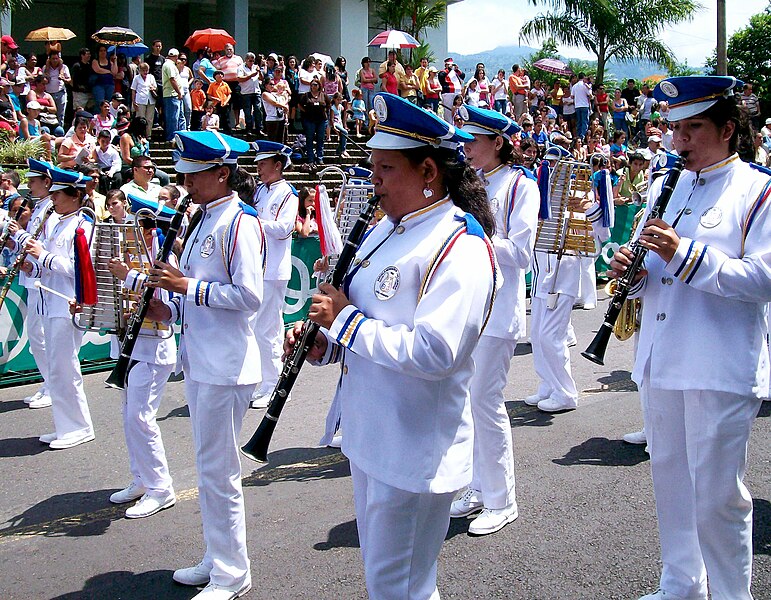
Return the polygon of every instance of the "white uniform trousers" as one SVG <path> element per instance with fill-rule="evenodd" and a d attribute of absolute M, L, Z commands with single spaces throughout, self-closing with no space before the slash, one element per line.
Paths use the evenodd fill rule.
<path fill-rule="evenodd" d="M 577 400 L 578 394 L 571 370 L 570 354 L 568 347 L 568 328 L 575 297 L 564 294 L 559 294 L 556 307 L 548 310 L 546 300 L 538 297 L 533 298 L 531 304 L 531 341 L 533 353 L 534 367 L 540 380 L 537 394 L 543 399 L 551 397 L 560 400 Z"/>
<path fill-rule="evenodd" d="M 707 576 L 712 600 L 749 600 L 752 562 L 752 499 L 742 481 L 745 474 L 749 438 L 752 424 L 761 406 L 761 400 L 724 392 L 710 391 L 675 391 L 648 388 L 646 375 L 641 391 L 657 509 L 663 568 L 660 585 L 662 590 L 690 600 L 707 598 Z"/>
<path fill-rule="evenodd" d="M 426 493 L 421 494 L 409 492 L 393 487 L 367 475 L 351 461 L 350 465 L 353 484 L 357 526 L 364 566 L 367 591 L 371 600 L 438 600 L 440 596 L 436 584 L 438 556 L 449 527 L 449 512 L 455 493 L 436 494 Z"/>
<path fill-rule="evenodd" d="M 49 376 L 48 359 L 46 355 L 46 346 L 44 328 L 44 317 L 38 313 L 39 309 L 38 307 L 41 302 L 41 292 L 37 289 L 27 289 L 27 313 L 25 321 L 25 327 L 29 344 L 29 348 L 43 381 L 41 388 L 41 392 L 48 393 L 48 382 Z"/>
<path fill-rule="evenodd" d="M 84 332 L 75 328 L 69 318 L 45 317 L 43 325 L 46 337 L 45 349 L 49 368 L 48 386 L 52 402 L 52 412 L 57 439 L 85 435 L 94 431 L 89 409 L 83 386 L 83 382 L 78 355 Z"/>
<path fill-rule="evenodd" d="M 264 280 L 264 286 L 263 299 L 258 317 L 255 321 L 255 334 L 259 348 L 262 373 L 262 381 L 259 387 L 260 392 L 269 392 L 273 390 L 278 380 L 282 367 L 283 344 L 284 336 L 283 311 L 288 280 Z"/>
<path fill-rule="evenodd" d="M 596 258 L 590 257 L 583 257 L 579 259 L 580 265 L 579 293 L 577 299 L 586 309 L 596 307 L 598 299 L 596 287 L 596 268 L 595 264 Z"/>
<path fill-rule="evenodd" d="M 516 503 L 512 431 L 503 393 L 511 360 L 517 344 L 516 340 L 505 339 L 482 335 L 473 353 L 475 371 L 470 383 L 471 405 L 474 429 L 473 474 L 471 488 L 480 491 L 486 508 L 501 509 Z"/>
<path fill-rule="evenodd" d="M 222 386 L 196 382 L 186 376 L 185 391 L 190 411 L 198 477 L 199 497 L 206 548 L 203 565 L 210 570 L 210 582 L 223 586 L 237 587 L 243 584 L 250 575 L 250 565 L 247 553 L 245 517 L 238 440 L 243 418 L 248 408 L 255 385 Z"/>
<path fill-rule="evenodd" d="M 156 422 L 156 416 L 167 380 L 175 365 L 158 365 L 140 361 L 133 365 L 129 372 L 127 388 L 124 393 L 123 411 L 124 429 L 131 473 L 136 484 L 145 488 L 150 495 L 163 496 L 173 491 L 172 484 L 160 429 Z"/>

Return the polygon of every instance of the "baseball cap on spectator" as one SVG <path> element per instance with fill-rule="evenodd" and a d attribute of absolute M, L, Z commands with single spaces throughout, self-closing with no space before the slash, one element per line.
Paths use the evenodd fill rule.
<path fill-rule="evenodd" d="M 10 48 L 13 49 L 17 49 L 18 47 L 12 36 L 8 35 L 3 35 L 0 39 L 1 42 L 5 44 Z"/>
<path fill-rule="evenodd" d="M 767 118 L 765 122 L 766 125 L 771 125 L 771 118 Z"/>
<path fill-rule="evenodd" d="M 648 139 L 649 141 L 661 143 L 662 139 L 659 135 L 651 135 L 653 136 L 649 136 Z"/>
<path fill-rule="evenodd" d="M 22 85 L 22 86 L 27 84 L 26 78 L 23 76 L 17 76 L 14 82 L 13 81 L 13 85 Z"/>
<path fill-rule="evenodd" d="M 438 73 L 438 69 L 434 66 L 433 65 L 429 67 L 428 70 L 429 73 Z"/>
<path fill-rule="evenodd" d="M 278 55 L 275 53 L 271 53 L 268 55 L 268 59 L 272 59 L 277 62 L 278 62 Z"/>
<path fill-rule="evenodd" d="M 38 102 L 34 100 L 27 103 L 26 106 L 27 109 L 39 110 L 43 109 L 42 105 Z"/>
<path fill-rule="evenodd" d="M 125 99 L 122 94 L 116 92 L 116 93 L 113 94 L 111 98 L 113 100 L 117 100 L 121 102 L 125 100 Z"/>
<path fill-rule="evenodd" d="M 3 77 L 0 77 L 0 86 L 10 86 L 12 85 L 10 81 Z"/>
<path fill-rule="evenodd" d="M 175 48 L 172 48 L 168 50 L 167 55 L 168 57 L 175 56 L 179 56 L 179 50 Z"/>
<path fill-rule="evenodd" d="M 453 58 L 449 57 L 444 60 L 444 64 L 454 64 L 454 62 Z"/>
<path fill-rule="evenodd" d="M 77 111 L 74 116 L 74 118 L 81 117 L 88 119 L 92 119 L 94 115 L 84 110 L 80 110 L 82 111 Z M 26 105 L 29 106 L 29 103 Z"/>

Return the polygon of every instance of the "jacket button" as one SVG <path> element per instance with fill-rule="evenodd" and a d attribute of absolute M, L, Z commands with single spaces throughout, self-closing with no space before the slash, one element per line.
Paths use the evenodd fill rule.
<path fill-rule="evenodd" d="M 673 284 L 673 280 L 671 277 L 669 279 L 668 277 L 666 281 L 667 285 L 671 285 Z"/>
<path fill-rule="evenodd" d="M 345 365 L 343 367 L 343 374 L 348 374 L 348 367 L 349 366 Z"/>
<path fill-rule="evenodd" d="M 402 234 L 405 230 L 404 226 L 400 225 L 396 228 L 396 233 L 398 234 Z"/>
<path fill-rule="evenodd" d="M 188 324 L 186 324 L 188 323 L 184 324 L 184 329 L 188 330 L 186 329 L 188 329 Z"/>
<path fill-rule="evenodd" d="M 698 182 L 698 184 L 702 186 L 706 185 L 706 181 L 703 179 L 699 179 Z"/>
<path fill-rule="evenodd" d="M 693 214 L 692 213 L 692 209 L 688 208 L 684 210 L 684 214 L 687 215 Z"/>
<path fill-rule="evenodd" d="M 668 283 L 667 282 L 667 278 L 666 277 L 662 277 L 661 279 L 661 283 L 664 284 Z"/>

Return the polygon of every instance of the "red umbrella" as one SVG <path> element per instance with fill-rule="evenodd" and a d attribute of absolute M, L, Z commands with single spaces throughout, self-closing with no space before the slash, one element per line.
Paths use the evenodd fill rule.
<path fill-rule="evenodd" d="M 208 28 L 194 31 L 184 44 L 189 50 L 194 52 L 204 48 L 208 48 L 213 51 L 220 51 L 224 50 L 226 44 L 230 44 L 235 45 L 235 40 L 226 30 Z"/>
<path fill-rule="evenodd" d="M 397 30 L 387 30 L 380 33 L 369 42 L 368 46 L 378 46 L 382 48 L 394 49 L 399 48 L 417 48 L 421 44 L 412 36 L 405 32 Z"/>
<path fill-rule="evenodd" d="M 557 59 L 545 58 L 537 61 L 531 66 L 550 73 L 561 75 L 571 75 L 574 73 L 567 64 Z"/>

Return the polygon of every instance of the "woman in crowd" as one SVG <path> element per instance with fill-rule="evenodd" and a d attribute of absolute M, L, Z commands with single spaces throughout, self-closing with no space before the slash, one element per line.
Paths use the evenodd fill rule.
<path fill-rule="evenodd" d="M 115 119 L 110 111 L 110 101 L 104 99 L 99 105 L 99 113 L 94 116 L 90 124 L 91 133 L 96 137 L 103 130 L 113 130 L 115 125 Z"/>
<path fill-rule="evenodd" d="M 45 90 L 48 83 L 48 78 L 42 74 L 35 77 L 30 86 L 30 90 L 27 95 L 26 102 L 36 101 L 40 104 L 41 108 L 39 116 L 41 124 L 47 128 L 52 135 L 59 137 L 64 136 L 64 131 L 57 117 L 57 107 L 54 99 L 52 95 Z"/>
<path fill-rule="evenodd" d="M 96 142 L 96 138 L 88 132 L 90 124 L 89 120 L 85 117 L 76 117 L 73 125 L 74 131 L 73 136 L 65 138 L 60 147 L 57 156 L 59 166 L 65 168 L 75 168 L 77 165 L 95 161 Z"/>
<path fill-rule="evenodd" d="M 146 127 L 144 134 L 146 138 L 150 139 L 152 132 L 152 126 L 156 102 L 158 85 L 154 77 L 150 72 L 150 68 L 148 64 L 144 62 L 139 64 L 139 75 L 135 77 L 131 84 L 132 98 L 132 108 L 135 116 L 145 119 Z"/>
<path fill-rule="evenodd" d="M 284 103 L 280 97 L 275 93 L 275 84 L 272 78 L 266 78 L 262 95 L 262 104 L 265 115 L 265 128 L 268 139 L 278 142 L 284 143 L 286 135 L 286 116 L 289 110 L 289 103 Z"/>
<path fill-rule="evenodd" d="M 629 135 L 629 130 L 626 118 L 627 113 L 629 109 L 626 99 L 621 97 L 621 91 L 618 87 L 614 93 L 614 97 L 611 104 L 613 120 L 613 124 L 616 131 L 622 131 Z"/>
<path fill-rule="evenodd" d="M 396 95 L 398 94 L 398 78 L 396 74 L 395 65 L 394 61 L 389 61 L 385 71 L 380 76 L 381 81 L 380 86 L 380 90 L 386 92 Z"/>
<path fill-rule="evenodd" d="M 492 108 L 493 104 L 491 90 L 491 83 L 486 74 L 484 66 L 478 66 L 473 77 L 478 83 L 479 99 L 479 106 L 485 108 Z"/>
<path fill-rule="evenodd" d="M 297 116 L 297 108 L 299 101 L 299 75 L 298 64 L 296 56 L 290 55 L 286 61 L 285 78 L 290 90 L 290 95 L 288 121 L 290 125 L 296 124 Z"/>
<path fill-rule="evenodd" d="M 428 70 L 428 76 L 426 84 L 426 91 L 424 101 L 424 107 L 438 115 L 441 90 L 441 84 L 438 79 L 436 67 L 432 66 Z"/>
<path fill-rule="evenodd" d="M 378 81 L 378 75 L 376 71 L 371 68 L 371 62 L 369 57 L 364 57 L 361 61 L 361 67 L 357 74 L 357 78 L 359 82 L 359 86 L 362 91 L 363 98 L 365 102 L 367 112 L 372 109 L 372 103 L 376 92 L 375 87 Z"/>
<path fill-rule="evenodd" d="M 143 117 L 134 117 L 130 122 L 124 133 L 120 137 L 119 142 L 122 164 L 121 174 L 124 182 L 129 181 L 132 177 L 133 173 L 132 164 L 134 158 L 140 156 L 150 156 L 150 146 L 148 138 L 146 137 L 147 123 Z M 168 185 L 169 181 L 169 175 L 160 169 L 156 169 L 155 174 L 161 185 Z"/>
<path fill-rule="evenodd" d="M 38 116 L 42 108 L 38 102 L 34 101 L 27 104 L 27 115 L 22 118 L 19 124 L 19 137 L 22 139 L 41 139 L 47 162 L 51 160 L 51 143 L 55 138 L 50 133 L 46 127 L 41 125 Z"/>
<path fill-rule="evenodd" d="M 111 98 L 114 91 L 114 79 L 118 74 L 117 58 L 114 54 L 108 57 L 107 46 L 100 44 L 97 50 L 97 56 L 92 59 L 91 66 L 95 77 L 92 87 L 92 92 L 95 103 L 98 107 L 102 100 Z"/>
<path fill-rule="evenodd" d="M 310 164 L 323 164 L 323 148 L 326 130 L 328 122 L 329 109 L 331 102 L 329 98 L 323 91 L 319 80 L 314 78 L 310 85 L 310 91 L 301 96 L 300 103 L 303 113 L 303 123 L 306 140 L 306 162 Z"/>
<path fill-rule="evenodd" d="M 346 66 L 347 62 L 344 56 L 338 56 L 335 62 L 335 68 L 341 82 L 342 86 L 341 92 L 346 103 L 350 102 L 351 98 L 349 88 L 349 77 Z"/>
<path fill-rule="evenodd" d="M 315 207 L 314 205 L 316 194 L 315 188 L 302 187 L 298 194 L 299 203 L 298 208 L 298 213 L 295 225 L 295 233 L 300 237 L 305 238 L 318 235 L 318 225 L 315 216 Z"/>

